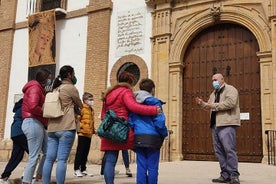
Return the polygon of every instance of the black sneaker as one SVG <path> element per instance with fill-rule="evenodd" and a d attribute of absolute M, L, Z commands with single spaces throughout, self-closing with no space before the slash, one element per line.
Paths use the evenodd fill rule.
<path fill-rule="evenodd" d="M 228 183 L 231 184 L 240 184 L 239 178 L 231 178 L 230 182 Z"/>
<path fill-rule="evenodd" d="M 126 174 L 128 177 L 132 177 L 132 173 L 131 173 L 130 169 L 128 169 L 126 170 Z"/>
<path fill-rule="evenodd" d="M 212 180 L 213 183 L 226 183 L 230 181 L 230 178 L 228 178 L 226 179 L 221 176 L 219 178 L 213 179 Z"/>

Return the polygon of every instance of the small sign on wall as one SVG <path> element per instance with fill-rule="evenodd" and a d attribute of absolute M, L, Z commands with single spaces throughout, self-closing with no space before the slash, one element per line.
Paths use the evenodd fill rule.
<path fill-rule="evenodd" d="M 250 116 L 249 112 L 245 112 L 247 113 L 240 113 L 240 119 L 243 120 L 250 120 Z"/>

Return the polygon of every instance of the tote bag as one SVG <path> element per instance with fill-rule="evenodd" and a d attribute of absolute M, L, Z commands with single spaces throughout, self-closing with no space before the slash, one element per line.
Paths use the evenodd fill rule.
<path fill-rule="evenodd" d="M 64 112 L 61 106 L 61 103 L 59 98 L 59 94 L 60 88 L 56 88 L 58 89 L 53 90 L 53 92 L 48 92 L 46 95 L 45 101 L 43 107 L 43 117 L 46 118 L 56 118 L 60 117 L 64 115 Z"/>
<path fill-rule="evenodd" d="M 127 140 L 129 132 L 129 126 L 128 121 L 121 117 L 117 117 L 117 116 L 113 110 L 108 110 L 105 114 L 104 118 L 101 123 L 97 131 L 97 134 L 101 137 L 103 137 L 117 143 L 125 143 Z"/>

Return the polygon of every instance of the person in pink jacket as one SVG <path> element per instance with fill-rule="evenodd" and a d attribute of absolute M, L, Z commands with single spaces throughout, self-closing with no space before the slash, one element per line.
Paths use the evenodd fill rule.
<path fill-rule="evenodd" d="M 115 112 L 118 117 L 122 117 L 128 121 L 129 116 L 129 112 L 133 112 L 138 114 L 147 115 L 156 115 L 161 111 L 160 108 L 161 107 L 153 106 L 142 105 L 136 102 L 133 95 L 132 86 L 134 82 L 135 77 L 130 73 L 125 71 L 121 73 L 118 79 L 118 83 L 115 85 L 110 87 L 103 95 L 103 104 L 101 116 L 102 120 L 107 110 L 111 109 Z M 128 139 L 126 143 L 116 143 L 110 140 L 101 137 L 101 151 L 105 152 L 103 160 L 103 171 L 104 177 L 106 184 L 114 184 L 114 176 L 115 166 L 118 158 L 119 150 L 124 150 L 133 149 L 134 141 L 134 134 L 132 129 L 130 129 L 129 135 Z"/>
<path fill-rule="evenodd" d="M 46 130 L 48 123 L 48 119 L 43 118 L 43 106 L 45 99 L 45 86 L 51 85 L 51 76 L 52 76 L 50 71 L 42 68 L 37 71 L 35 79 L 30 81 L 25 84 L 22 90 L 24 94 L 22 108 L 22 115 L 23 121 L 22 126 L 22 130 L 26 136 L 29 150 L 29 154 L 28 159 L 24 172 L 23 180 L 22 184 L 31 184 L 32 180 L 40 153 L 43 153 L 37 170 L 36 176 L 36 180 L 41 179 L 42 175 L 42 170 L 46 155 L 47 147 L 47 134 Z"/>

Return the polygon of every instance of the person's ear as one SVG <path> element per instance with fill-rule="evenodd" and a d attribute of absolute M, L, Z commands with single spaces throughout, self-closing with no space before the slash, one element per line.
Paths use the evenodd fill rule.
<path fill-rule="evenodd" d="M 67 78 L 71 78 L 70 79 L 72 78 L 72 74 L 71 73 L 67 73 Z"/>
<path fill-rule="evenodd" d="M 152 88 L 151 93 L 153 97 L 155 94 L 155 88 Z"/>

